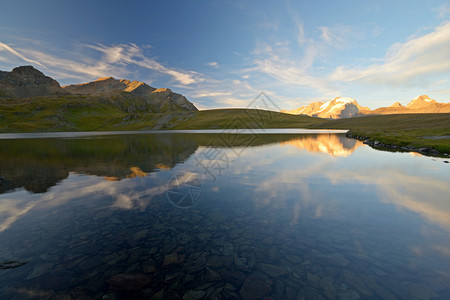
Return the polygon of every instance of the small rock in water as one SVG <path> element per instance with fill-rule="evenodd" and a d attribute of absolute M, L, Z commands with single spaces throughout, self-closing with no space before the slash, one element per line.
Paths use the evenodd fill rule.
<path fill-rule="evenodd" d="M 4 262 L 0 262 L 0 269 L 10 269 L 19 267 L 29 262 L 27 261 L 2 261 Z M 0 177 L 0 181 L 1 183 L 1 179 Z"/>
<path fill-rule="evenodd" d="M 286 255 L 285 258 L 290 261 L 290 262 L 294 264 L 298 264 L 303 262 L 303 259 L 301 257 L 293 255 Z"/>
<path fill-rule="evenodd" d="M 290 267 L 280 266 L 270 264 L 259 263 L 256 267 L 264 273 L 270 277 L 278 277 L 286 274 L 291 272 L 291 271 Z"/>
<path fill-rule="evenodd" d="M 207 264 L 209 266 L 215 268 L 223 266 L 223 261 L 220 257 L 216 255 L 213 255 L 209 257 Z"/>
<path fill-rule="evenodd" d="M 145 230 L 142 230 L 134 234 L 133 238 L 134 240 L 138 240 L 144 238 L 146 235 L 148 231 L 149 230 L 143 229 Z"/>
<path fill-rule="evenodd" d="M 240 290 L 239 293 L 242 299 L 247 300 L 259 299 L 264 297 L 271 293 L 272 289 L 271 284 L 273 282 L 266 277 L 258 274 L 254 274 L 246 278 L 243 285 Z"/>
<path fill-rule="evenodd" d="M 226 281 L 236 286 L 241 286 L 246 278 L 244 273 L 239 271 L 235 269 L 224 268 L 219 271 Z"/>
<path fill-rule="evenodd" d="M 206 268 L 205 279 L 205 280 L 209 282 L 216 281 L 220 280 L 221 279 L 221 275 L 217 272 L 209 268 Z"/>
<path fill-rule="evenodd" d="M 114 276 L 108 280 L 108 284 L 110 285 L 110 289 L 120 291 L 139 291 L 145 287 L 151 282 L 151 278 L 149 276 L 142 274 L 119 274 Z"/>
<path fill-rule="evenodd" d="M 349 261 L 346 259 L 345 258 L 342 254 L 338 253 L 334 253 L 326 257 L 332 262 L 336 264 L 344 267 L 349 265 Z"/>
<path fill-rule="evenodd" d="M 183 300 L 195 300 L 202 299 L 206 293 L 205 291 L 197 290 L 191 290 L 187 292 L 186 292 L 183 297 Z"/>
<path fill-rule="evenodd" d="M 360 299 L 360 296 L 356 291 L 352 290 L 346 290 L 338 293 L 338 300 L 356 300 Z"/>
<path fill-rule="evenodd" d="M 49 271 L 53 268 L 53 264 L 48 263 L 44 263 L 39 265 L 38 265 L 34 268 L 32 273 L 28 275 L 27 279 L 30 279 L 35 278 L 41 276 Z"/>
<path fill-rule="evenodd" d="M 165 267 L 173 264 L 177 264 L 181 262 L 179 255 L 176 253 L 172 253 L 164 256 L 163 266 Z"/>

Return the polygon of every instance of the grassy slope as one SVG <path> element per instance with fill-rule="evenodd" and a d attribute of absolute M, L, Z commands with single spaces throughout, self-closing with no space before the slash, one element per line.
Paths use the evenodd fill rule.
<path fill-rule="evenodd" d="M 0 132 L 24 132 L 130 130 L 173 129 L 257 128 L 326 128 L 349 129 L 355 134 L 369 137 L 387 144 L 408 145 L 419 147 L 432 147 L 445 152 L 450 152 L 450 139 L 422 139 L 421 136 L 437 136 L 450 135 L 450 114 L 410 114 L 370 116 L 338 120 L 329 120 L 264 111 L 244 109 L 226 109 L 206 110 L 193 113 L 167 113 L 163 114 L 149 113 L 142 113 L 135 109 L 131 111 L 126 109 L 132 102 L 136 108 L 135 99 L 122 99 L 118 101 L 102 101 L 98 99 L 69 96 L 43 97 L 28 99 L 0 100 Z"/>
<path fill-rule="evenodd" d="M 27 99 L 0 99 L 0 132 L 37 132 L 60 131 L 91 131 L 114 130 L 149 130 L 154 128 L 160 118 L 166 114 L 142 112 L 138 109 L 145 106 L 145 102 L 136 103 L 136 99 L 104 100 L 99 99 L 75 96 L 60 96 L 56 97 L 39 97 Z M 173 116 L 174 120 L 180 119 L 184 116 Z"/>
<path fill-rule="evenodd" d="M 321 124 L 324 120 L 305 116 L 297 116 L 275 112 L 250 109 L 215 109 L 213 110 L 206 110 L 200 111 L 187 120 L 178 123 L 171 129 L 197 129 L 250 128 L 303 128 Z"/>
<path fill-rule="evenodd" d="M 61 131 L 90 131 L 123 130 L 179 129 L 203 129 L 226 128 L 299 128 L 321 123 L 320 119 L 308 117 L 302 117 L 273 112 L 243 109 L 224 109 L 194 112 L 145 113 L 137 111 L 127 113 L 126 106 L 121 100 L 121 107 L 114 102 L 106 102 L 95 99 L 70 96 L 61 96 L 53 98 L 44 97 L 28 99 L 0 100 L 0 132 L 38 132 Z"/>

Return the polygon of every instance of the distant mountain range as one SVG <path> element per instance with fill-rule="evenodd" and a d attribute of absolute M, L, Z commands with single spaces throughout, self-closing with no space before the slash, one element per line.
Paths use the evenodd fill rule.
<path fill-rule="evenodd" d="M 0 98 L 25 98 L 46 96 L 69 95 L 79 95 L 85 97 L 95 97 L 95 99 L 113 101 L 138 100 L 142 112 L 160 112 L 180 110 L 187 111 L 197 111 L 197 108 L 183 96 L 173 92 L 169 89 L 165 88 L 156 89 L 142 82 L 123 79 L 118 80 L 111 77 L 100 78 L 95 81 L 81 84 L 64 86 L 62 88 L 57 81 L 43 74 L 43 73 L 31 66 L 22 66 L 13 69 L 11 72 L 0 71 Z"/>
<path fill-rule="evenodd" d="M 450 113 L 450 103 L 439 103 L 425 95 L 421 95 L 412 100 L 406 107 L 397 102 L 388 107 L 383 107 L 373 110 L 359 105 L 355 99 L 350 98 L 338 97 L 330 101 L 324 102 L 314 102 L 290 111 L 283 110 L 280 112 L 297 115 L 306 115 L 316 117 L 331 119 L 338 119 L 369 115 L 399 114 L 418 113 Z"/>
<path fill-rule="evenodd" d="M 49 96 L 54 97 L 75 97 L 79 99 L 99 101 L 118 108 L 127 113 L 142 113 L 151 112 L 155 113 L 177 111 L 197 111 L 198 109 L 182 95 L 173 92 L 167 88 L 154 88 L 142 82 L 123 79 L 115 79 L 111 77 L 103 77 L 91 82 L 61 87 L 58 82 L 31 66 L 21 66 L 14 69 L 10 72 L 0 71 L 0 98 L 28 98 Z M 329 119 L 338 119 L 369 115 L 392 114 L 423 113 L 450 113 L 450 103 L 439 103 L 424 94 L 412 100 L 408 105 L 404 106 L 397 102 L 388 107 L 383 107 L 373 110 L 367 107 L 360 106 L 356 100 L 351 98 L 341 97 L 325 102 L 314 102 L 290 111 L 283 110 L 280 112 L 296 115 L 304 115 Z"/>

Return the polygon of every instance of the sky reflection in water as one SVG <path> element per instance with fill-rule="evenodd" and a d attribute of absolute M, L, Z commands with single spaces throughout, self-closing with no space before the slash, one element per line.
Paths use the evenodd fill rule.
<path fill-rule="evenodd" d="M 221 289 L 222 296 L 245 296 L 245 279 L 261 272 L 271 280 L 270 296 L 281 299 L 308 292 L 330 298 L 347 296 L 411 298 L 448 297 L 450 283 L 450 203 L 449 166 L 440 159 L 377 151 L 339 134 L 259 136 L 250 147 L 230 144 L 214 135 L 196 134 L 158 134 L 84 139 L 12 140 L 0 142 L 0 173 L 2 177 L 0 201 L 0 260 L 30 260 L 27 264 L 11 270 L 0 270 L 0 295 L 14 296 L 35 293 L 48 295 L 95 296 L 115 293 L 124 298 L 127 292 L 114 292 L 107 280 L 120 273 L 144 274 L 152 278 L 151 291 L 183 295 L 207 282 L 214 282 L 215 291 L 231 281 L 234 288 L 227 292 Z M 171 204 L 167 191 L 187 193 L 193 185 L 191 180 L 200 183 L 201 193 L 195 206 L 180 209 Z M 229 257 L 232 262 L 227 266 L 206 265 L 195 273 L 188 266 L 199 255 Z M 175 286 L 163 279 L 173 273 L 194 276 L 196 284 L 181 281 Z M 183 257 L 183 263 L 167 267 L 165 258 L 174 251 Z M 281 276 L 270 276 L 264 264 L 283 266 L 287 271 Z M 103 245 L 102 249 L 76 250 L 94 238 Z M 244 276 L 240 282 L 229 279 L 225 270 L 235 270 Z M 218 282 L 205 280 L 212 268 L 222 276 Z M 119 252 L 127 256 L 127 263 L 113 263 Z M 97 259 L 92 270 L 85 266 L 86 261 Z M 144 230 L 149 240 L 134 238 Z M 233 251 L 224 252 L 222 243 L 230 244 Z M 177 243 L 178 250 L 168 249 L 167 243 Z M 208 235 L 208 247 L 198 236 Z M 178 191 L 174 176 L 185 189 Z M 70 284 L 64 284 L 53 278 L 65 278 Z M 147 253 L 133 258 L 132 251 Z M 240 258 L 246 259 L 245 267 L 238 264 Z M 268 248 L 277 255 L 267 255 Z"/>

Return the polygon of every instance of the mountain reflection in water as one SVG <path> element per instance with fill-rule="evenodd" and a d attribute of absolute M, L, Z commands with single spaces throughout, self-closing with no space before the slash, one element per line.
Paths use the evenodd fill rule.
<path fill-rule="evenodd" d="M 80 174 L 101 176 L 110 181 L 116 181 L 121 179 L 146 176 L 150 172 L 170 169 L 189 158 L 199 147 L 227 147 L 232 146 L 215 134 L 150 134 L 146 135 L 111 136 L 92 138 L 0 140 L 0 193 L 22 187 L 31 192 L 40 193 L 44 192 L 68 176 L 70 172 Z M 292 145 L 298 148 L 313 152 L 327 153 L 334 156 L 347 156 L 363 143 L 359 141 L 347 138 L 342 134 L 287 135 L 279 134 L 269 134 L 267 135 L 258 135 L 246 146 L 250 147 L 278 143 L 285 145 Z"/>
<path fill-rule="evenodd" d="M 306 150 L 312 152 L 319 152 L 329 154 L 333 156 L 345 157 L 351 154 L 359 147 L 363 145 L 361 141 L 354 139 L 349 139 L 343 135 L 329 134 L 321 134 L 319 135 L 307 135 L 296 138 L 285 142 L 281 142 L 281 145 L 288 145 L 296 147 L 302 150 Z"/>

